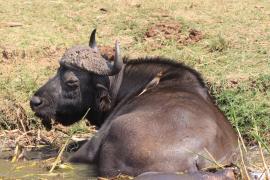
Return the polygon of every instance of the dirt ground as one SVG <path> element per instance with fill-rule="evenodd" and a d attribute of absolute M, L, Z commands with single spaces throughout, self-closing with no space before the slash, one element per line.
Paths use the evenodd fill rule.
<path fill-rule="evenodd" d="M 144 39 L 149 45 L 152 51 L 153 50 L 160 49 L 166 46 L 166 41 L 174 41 L 180 45 L 184 45 L 186 46 L 190 44 L 193 44 L 203 39 L 203 34 L 201 31 L 194 29 L 189 29 L 187 34 L 183 33 L 181 23 L 177 21 L 170 21 L 168 22 L 159 22 L 148 27 L 147 30 L 144 35 Z"/>

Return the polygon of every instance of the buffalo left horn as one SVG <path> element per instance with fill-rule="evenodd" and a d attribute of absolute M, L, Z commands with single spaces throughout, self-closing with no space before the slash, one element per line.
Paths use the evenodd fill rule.
<path fill-rule="evenodd" d="M 89 46 L 93 49 L 97 51 L 98 51 L 98 48 L 97 47 L 95 35 L 96 35 L 96 29 L 94 29 L 91 33 L 89 42 Z"/>

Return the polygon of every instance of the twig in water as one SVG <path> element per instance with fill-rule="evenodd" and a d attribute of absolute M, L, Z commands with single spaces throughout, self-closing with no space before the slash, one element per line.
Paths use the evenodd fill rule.
<path fill-rule="evenodd" d="M 20 154 L 20 150 L 21 152 L 19 145 L 17 144 L 14 152 L 14 156 L 13 156 L 11 161 L 12 163 L 16 162 Z"/>
<path fill-rule="evenodd" d="M 53 164 L 52 168 L 50 169 L 49 173 L 52 173 L 55 168 L 60 161 L 63 153 L 67 146 L 70 140 L 70 138 L 68 138 L 60 151 L 54 163 Z"/>
<path fill-rule="evenodd" d="M 224 166 L 223 165 L 218 163 L 209 151 L 205 148 L 204 149 L 204 150 L 212 160 L 219 168 L 224 169 Z"/>
<path fill-rule="evenodd" d="M 265 171 L 265 176 L 266 180 L 269 180 L 270 179 L 269 175 L 270 176 L 268 167 L 265 160 L 262 147 L 260 140 L 258 140 L 257 139 L 259 148 L 260 156 L 261 156 Z M 254 130 L 255 129 L 256 136 L 259 137 L 258 129 L 256 125 L 255 126 Z"/>
<path fill-rule="evenodd" d="M 66 141 L 64 145 L 62 147 L 54 163 L 53 164 L 52 168 L 50 169 L 49 173 L 52 173 L 55 168 L 60 161 L 63 153 L 67 146 L 71 138 L 71 135 Z M 85 119 L 86 115 L 87 115 L 91 108 L 88 108 L 88 109 L 82 118 L 83 119 Z"/>
<path fill-rule="evenodd" d="M 245 165 L 243 153 L 241 146 L 240 140 L 238 137 L 238 143 L 240 154 L 242 166 L 244 170 L 244 173 L 241 173 L 246 176 L 247 180 L 250 180 L 250 177 L 248 172 L 247 169 L 246 165 Z"/>

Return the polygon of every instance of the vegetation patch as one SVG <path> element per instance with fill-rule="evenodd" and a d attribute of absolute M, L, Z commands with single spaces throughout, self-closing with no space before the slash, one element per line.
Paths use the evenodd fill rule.
<path fill-rule="evenodd" d="M 0 129 L 12 130 L 17 129 L 18 129 L 25 132 L 29 130 L 30 124 L 29 120 L 25 111 L 22 106 L 13 102 L 6 100 L 2 100 L 0 106 Z M 35 125 L 31 124 L 32 127 L 35 127 L 33 126 Z"/>
<path fill-rule="evenodd" d="M 270 101 L 269 103 L 270 95 L 270 75 L 266 75 L 260 77 L 256 79 L 250 79 L 240 84 L 237 81 L 233 80 L 228 83 L 224 82 L 218 85 L 212 85 L 211 87 L 212 93 L 216 98 L 217 103 L 231 121 L 233 125 L 239 129 L 247 144 L 251 145 L 255 145 L 257 141 L 255 137 L 255 127 L 259 127 L 260 135 L 265 143 L 269 145 L 270 139 L 269 133 L 270 131 Z"/>

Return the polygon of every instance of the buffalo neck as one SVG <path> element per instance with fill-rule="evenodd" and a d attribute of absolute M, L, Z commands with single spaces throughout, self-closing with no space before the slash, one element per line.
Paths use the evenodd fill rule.
<path fill-rule="evenodd" d="M 170 88 L 176 88 L 182 91 L 186 91 L 197 94 L 205 99 L 210 99 L 208 91 L 202 79 L 200 74 L 196 71 L 185 65 L 168 59 L 156 57 L 156 58 L 129 59 L 126 58 L 124 59 L 125 65 L 118 75 L 110 79 L 111 89 L 113 101 L 113 107 L 127 97 L 136 96 L 143 92 L 149 88 L 153 88 L 153 86 L 162 86 Z"/>
<path fill-rule="evenodd" d="M 174 88 L 180 91 L 185 91 L 196 94 L 208 101 L 211 101 L 211 99 L 207 89 L 199 73 L 192 69 L 180 63 L 173 61 L 169 59 L 159 58 L 130 59 L 125 58 L 124 61 L 125 63 L 122 69 L 117 75 L 109 77 L 110 81 L 110 87 L 109 89 L 112 100 L 112 109 L 108 112 L 97 112 L 93 110 L 89 114 L 89 120 L 91 116 L 91 121 L 99 122 L 100 126 L 105 120 L 117 106 L 126 104 L 124 102 L 130 100 L 134 97 L 139 95 L 145 91 L 147 91 L 147 87 L 152 88 L 155 86 L 167 88 Z"/>

